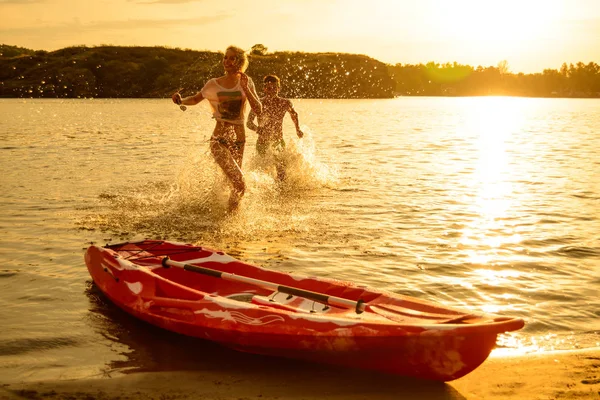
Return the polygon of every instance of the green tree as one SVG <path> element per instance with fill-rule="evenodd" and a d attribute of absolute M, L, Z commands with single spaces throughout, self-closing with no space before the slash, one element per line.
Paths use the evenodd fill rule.
<path fill-rule="evenodd" d="M 251 49 L 251 54 L 254 55 L 266 55 L 268 48 L 266 47 L 262 44 L 255 44 Z"/>
<path fill-rule="evenodd" d="M 497 67 L 501 75 L 505 75 L 510 73 L 510 71 L 509 64 L 507 60 L 503 60 L 498 63 Z"/>

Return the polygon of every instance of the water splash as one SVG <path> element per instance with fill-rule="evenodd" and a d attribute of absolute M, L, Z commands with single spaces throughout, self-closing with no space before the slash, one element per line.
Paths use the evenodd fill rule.
<path fill-rule="evenodd" d="M 309 190 L 324 187 L 332 187 L 338 185 L 338 171 L 319 160 L 312 132 L 303 126 L 304 136 L 301 140 L 293 138 L 287 142 L 285 148 L 275 149 L 269 148 L 264 156 L 259 156 L 254 149 L 246 149 L 246 154 L 250 153 L 250 158 L 247 163 L 251 178 L 264 183 L 269 182 L 269 186 L 275 185 L 281 190 L 294 191 Z M 282 165 L 285 171 L 285 180 L 277 182 L 276 165 Z M 260 179 L 257 175 L 263 175 Z"/>
<path fill-rule="evenodd" d="M 338 175 L 334 169 L 319 161 L 312 136 L 308 130 L 308 134 L 301 140 L 292 139 L 280 154 L 263 157 L 257 156 L 253 147 L 248 146 L 245 151 L 244 172 L 247 190 L 238 210 L 229 213 L 227 206 L 230 190 L 229 183 L 208 152 L 189 154 L 185 163 L 174 174 L 172 181 L 158 181 L 122 188 L 111 188 L 99 196 L 99 202 L 104 205 L 106 212 L 87 216 L 79 225 L 84 229 L 98 229 L 118 236 L 118 240 L 129 240 L 145 237 L 195 242 L 222 247 L 233 242 L 257 239 L 268 240 L 272 237 L 308 231 L 314 215 L 306 201 L 315 197 L 319 191 L 336 185 Z M 280 182 L 275 172 L 275 162 L 281 162 L 285 165 L 286 179 Z"/>

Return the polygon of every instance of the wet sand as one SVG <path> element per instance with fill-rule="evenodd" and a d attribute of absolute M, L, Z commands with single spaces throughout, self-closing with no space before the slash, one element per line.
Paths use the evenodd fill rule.
<path fill-rule="evenodd" d="M 180 400 L 189 399 L 218 400 L 334 400 L 423 399 L 427 400 L 502 399 L 600 399 L 600 348 L 546 353 L 521 356 L 491 357 L 481 366 L 469 375 L 448 383 L 440 383 L 318 365 L 302 362 L 272 358 L 257 358 L 260 362 L 253 364 L 232 364 L 229 369 L 220 365 L 215 371 L 210 369 L 160 372 L 143 372 L 86 380 L 71 380 L 0 384 L 0 399 L 60 399 L 83 400 L 100 399 Z"/>

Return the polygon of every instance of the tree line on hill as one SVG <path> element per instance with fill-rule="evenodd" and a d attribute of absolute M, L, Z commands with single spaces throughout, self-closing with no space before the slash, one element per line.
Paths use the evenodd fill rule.
<path fill-rule="evenodd" d="M 580 62 L 574 65 L 564 63 L 559 70 L 553 69 L 544 69 L 542 73 L 525 74 L 521 73 L 516 74 L 508 72 L 508 64 L 504 60 L 496 67 L 476 67 L 454 63 L 439 64 L 431 62 L 424 65 L 405 65 L 397 64 L 390 67 L 391 74 L 397 83 L 396 93 L 403 95 L 450 96 L 503 95 L 537 97 L 600 97 L 600 66 L 594 62 L 586 64 Z"/>
<path fill-rule="evenodd" d="M 600 97 L 600 66 L 593 62 L 564 65 L 558 70 L 548 69 L 536 74 L 510 73 L 506 62 L 502 62 L 496 67 L 475 67 L 453 63 L 401 64 L 389 65 L 364 55 L 340 53 L 268 52 L 264 45 L 255 45 L 252 49 L 247 74 L 253 78 L 260 94 L 262 87 L 262 77 L 268 74 L 277 74 L 283 81 L 281 96 L 293 98 L 390 98 L 396 96 L 449 96 L 504 95 L 547 97 Z M 160 47 L 86 46 L 67 47 L 53 52 L 28 49 L 0 44 L 0 97 L 11 98 L 165 98 L 180 89 L 185 96 L 197 92 L 209 78 L 222 75 L 222 53 Z"/>

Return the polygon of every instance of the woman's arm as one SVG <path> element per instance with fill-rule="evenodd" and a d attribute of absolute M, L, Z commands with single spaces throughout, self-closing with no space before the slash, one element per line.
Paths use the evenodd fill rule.
<path fill-rule="evenodd" d="M 258 116 L 260 116 L 262 112 L 262 105 L 256 92 L 253 83 L 251 86 L 249 77 L 245 74 L 239 71 L 240 77 L 240 83 L 243 89 L 250 104 L 252 111 Z"/>
<path fill-rule="evenodd" d="M 195 95 L 182 98 L 179 92 L 177 92 L 172 95 L 172 100 L 175 104 L 182 105 L 195 105 L 202 101 L 204 98 L 201 92 L 197 92 Z"/>
<path fill-rule="evenodd" d="M 256 117 L 256 115 L 253 110 L 250 110 L 247 120 L 246 126 L 251 130 L 256 131 L 257 131 L 258 127 L 254 122 L 254 120 Z"/>

